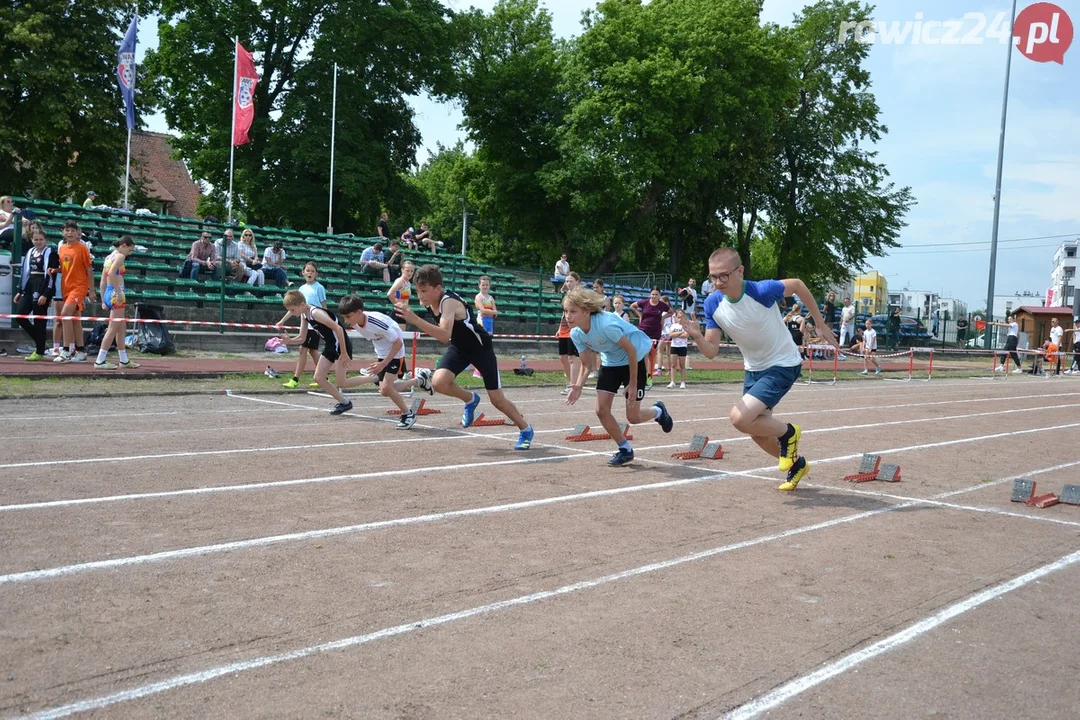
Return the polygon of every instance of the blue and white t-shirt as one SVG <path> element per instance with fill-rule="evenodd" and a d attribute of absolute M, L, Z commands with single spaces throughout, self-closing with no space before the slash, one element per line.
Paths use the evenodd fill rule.
<path fill-rule="evenodd" d="M 709 295 L 704 304 L 705 320 L 705 329 L 721 329 L 735 341 L 743 355 L 745 371 L 759 372 L 772 367 L 792 367 L 801 365 L 801 357 L 798 349 L 783 321 L 778 304 L 785 296 L 785 287 L 782 282 L 775 280 L 743 281 L 743 295 L 736 301 L 729 301 L 724 294 L 718 291 Z"/>
<path fill-rule="evenodd" d="M 325 289 L 318 281 L 310 284 L 305 283 L 299 287 L 299 291 L 303 294 L 306 303 L 311 306 L 326 309 L 327 296 Z"/>
<path fill-rule="evenodd" d="M 590 315 L 590 328 L 587 333 L 579 327 L 572 328 L 570 336 L 579 352 L 591 350 L 600 354 L 602 366 L 609 367 L 629 365 L 629 359 L 625 351 L 617 343 L 624 337 L 628 338 L 635 349 L 638 361 L 643 360 L 652 348 L 652 340 L 643 332 L 635 326 L 612 313 L 598 312 Z"/>
<path fill-rule="evenodd" d="M 349 328 L 373 343 L 377 357 L 381 359 L 388 357 L 396 341 L 402 340 L 402 344 L 393 356 L 395 358 L 404 358 L 403 334 L 395 321 L 391 318 L 382 313 L 371 311 L 365 311 L 366 321 L 363 327 L 354 324 Z"/>

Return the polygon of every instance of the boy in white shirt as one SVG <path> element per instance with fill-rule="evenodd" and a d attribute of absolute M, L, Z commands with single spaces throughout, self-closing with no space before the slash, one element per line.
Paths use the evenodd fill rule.
<path fill-rule="evenodd" d="M 868 375 L 868 363 L 872 363 L 876 367 L 875 375 L 881 375 L 881 366 L 875 356 L 877 349 L 877 333 L 873 326 L 872 319 L 868 318 L 865 323 L 865 328 L 863 336 L 863 361 L 864 369 L 861 374 Z"/>

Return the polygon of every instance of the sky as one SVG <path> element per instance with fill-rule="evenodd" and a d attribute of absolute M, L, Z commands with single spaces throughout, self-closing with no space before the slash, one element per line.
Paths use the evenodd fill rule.
<path fill-rule="evenodd" d="M 890 130 L 875 147 L 897 186 L 910 186 L 916 200 L 899 239 L 902 246 L 881 258 L 870 258 L 865 269 L 879 271 L 887 279 L 889 290 L 930 291 L 966 302 L 971 311 L 985 306 L 988 287 L 995 181 L 1008 44 L 992 33 L 997 18 L 1007 19 L 1011 5 L 1003 1 L 880 2 L 873 16 L 883 30 L 872 45 L 867 65 L 883 122 Z M 1053 254 L 1063 240 L 1080 239 L 1080 92 L 1080 43 L 1076 39 L 1060 63 L 1034 61 L 1013 48 L 1002 183 L 995 295 L 1031 291 L 1044 295 L 1049 285 Z M 463 136 L 458 126 L 462 118 L 459 108 L 418 97 L 411 99 L 424 143 L 417 157 L 423 162 L 438 144 L 452 145 Z M 555 34 L 567 38 L 580 33 L 582 12 L 596 5 L 588 0 L 540 0 L 552 14 Z M 762 20 L 785 25 L 807 4 L 804 0 L 764 0 Z M 941 21 L 969 43 L 924 44 L 920 38 L 943 38 L 944 28 L 914 32 L 919 22 Z M 140 28 L 139 55 L 157 43 L 155 24 L 144 21 Z M 495 0 L 443 0 L 456 11 L 474 6 L 489 12 Z M 1080 0 L 1057 0 L 1057 5 L 1080 26 Z M 149 130 L 168 132 L 163 116 L 146 117 Z M 1019 0 L 1018 16 L 1023 17 L 1030 0 Z M 885 38 L 888 30 L 898 31 L 890 41 Z"/>

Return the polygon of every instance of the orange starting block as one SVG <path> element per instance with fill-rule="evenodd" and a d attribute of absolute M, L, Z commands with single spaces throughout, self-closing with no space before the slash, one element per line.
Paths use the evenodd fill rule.
<path fill-rule="evenodd" d="M 426 400 L 418 398 L 413 400 L 413 402 L 410 408 L 411 412 L 418 416 L 434 414 L 439 414 L 443 411 L 437 409 L 433 409 L 425 407 Z M 387 410 L 387 415 L 402 415 L 401 411 L 398 409 Z"/>
<path fill-rule="evenodd" d="M 600 440 L 612 440 L 610 434 L 606 433 L 594 433 L 590 431 L 590 426 L 584 424 L 577 425 L 565 439 L 569 441 L 578 442 Z M 634 437 L 629 433 L 629 424 L 622 424 L 621 427 L 626 439 L 630 441 Z"/>

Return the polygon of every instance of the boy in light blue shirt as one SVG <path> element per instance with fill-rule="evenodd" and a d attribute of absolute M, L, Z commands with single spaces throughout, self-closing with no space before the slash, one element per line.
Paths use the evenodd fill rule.
<path fill-rule="evenodd" d="M 666 434 L 672 431 L 673 420 L 661 401 L 644 411 L 640 406 L 645 394 L 648 375 L 644 361 L 652 346 L 652 340 L 641 330 L 614 314 L 605 312 L 606 298 L 585 288 L 577 288 L 567 293 L 563 300 L 565 318 L 571 329 L 571 339 L 580 354 L 581 368 L 567 395 L 567 405 L 573 405 L 580 396 L 583 387 L 599 356 L 601 364 L 596 385 L 596 413 L 601 424 L 618 445 L 618 449 L 608 462 L 609 466 L 622 466 L 634 460 L 633 450 L 612 413 L 613 399 L 620 388 L 626 386 L 626 420 L 633 425 L 656 421 Z"/>

